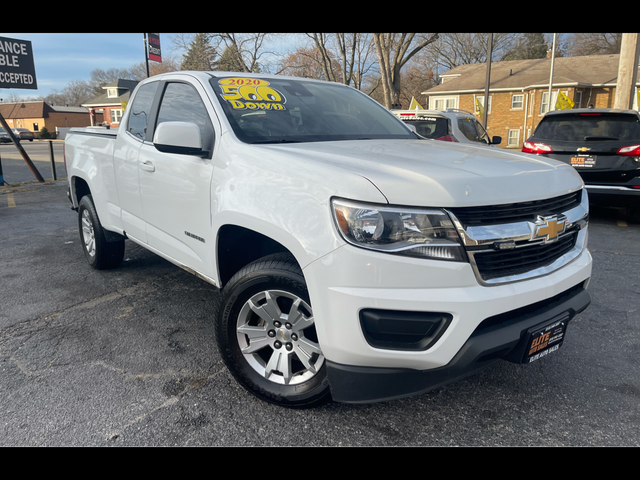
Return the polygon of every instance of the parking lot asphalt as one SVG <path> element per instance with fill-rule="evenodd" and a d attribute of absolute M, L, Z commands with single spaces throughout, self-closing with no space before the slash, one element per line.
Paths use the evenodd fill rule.
<path fill-rule="evenodd" d="M 122 267 L 101 273 L 87 266 L 79 242 L 76 214 L 70 208 L 64 181 L 0 187 L 0 446 L 640 446 L 640 265 L 640 225 L 628 223 L 621 211 L 604 209 L 592 210 L 589 244 L 594 260 L 590 307 L 570 323 L 564 346 L 557 352 L 529 366 L 500 362 L 468 378 L 416 397 L 369 405 L 330 404 L 314 410 L 294 411 L 263 403 L 241 389 L 224 368 L 213 342 L 211 311 L 217 289 L 128 241 Z"/>

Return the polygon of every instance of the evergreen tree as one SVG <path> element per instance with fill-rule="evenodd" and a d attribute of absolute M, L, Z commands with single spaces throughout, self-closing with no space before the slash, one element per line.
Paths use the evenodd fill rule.
<path fill-rule="evenodd" d="M 232 44 L 226 47 L 222 54 L 216 63 L 216 69 L 220 71 L 239 72 L 243 72 L 247 73 L 248 71 L 244 63 L 236 45 Z M 260 68 L 257 62 L 251 72 L 256 73 L 260 73 Z"/>
<path fill-rule="evenodd" d="M 236 45 L 231 45 L 226 47 L 222 54 L 216 63 L 216 67 L 218 71 L 240 72 L 244 72 L 244 68 L 238 59 L 238 54 Z"/>
<path fill-rule="evenodd" d="M 547 54 L 548 46 L 545 40 L 543 33 L 524 33 L 518 40 L 516 46 L 505 55 L 501 60 L 515 60 L 538 59 L 545 58 Z"/>
<path fill-rule="evenodd" d="M 211 44 L 211 35 L 207 33 L 197 33 L 190 43 L 189 51 L 183 57 L 183 61 L 181 65 L 181 70 L 189 70 L 210 71 L 214 69 L 215 59 L 217 53 L 215 49 Z"/>

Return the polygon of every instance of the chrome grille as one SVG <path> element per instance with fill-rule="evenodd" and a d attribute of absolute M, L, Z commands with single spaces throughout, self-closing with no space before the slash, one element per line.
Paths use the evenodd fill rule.
<path fill-rule="evenodd" d="M 528 245 L 508 251 L 486 251 L 475 254 L 474 259 L 482 279 L 486 281 L 502 277 L 518 275 L 550 265 L 560 257 L 573 249 L 576 243 L 578 229 L 573 231 L 550 244 L 543 243 Z"/>
<path fill-rule="evenodd" d="M 536 216 L 561 213 L 581 205 L 582 189 L 578 191 L 562 196 L 549 199 L 519 203 L 472 207 L 456 208 L 450 210 L 457 218 L 464 227 L 470 226 L 491 225 L 524 221 L 534 221 Z"/>
<path fill-rule="evenodd" d="M 577 258 L 586 247 L 588 215 L 588 197 L 585 189 L 565 195 L 538 201 L 490 206 L 454 208 L 448 211 L 465 247 L 471 264 L 480 283 L 486 285 L 494 285 L 528 279 L 548 274 L 566 265 Z M 545 239 L 536 234 L 539 228 L 554 224 L 558 219 L 562 219 L 564 230 L 559 236 Z"/>

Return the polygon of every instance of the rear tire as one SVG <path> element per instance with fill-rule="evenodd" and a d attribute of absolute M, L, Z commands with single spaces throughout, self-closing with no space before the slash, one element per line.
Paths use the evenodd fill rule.
<path fill-rule="evenodd" d="M 80 238 L 87 261 L 92 267 L 100 270 L 105 269 L 111 269 L 119 266 L 123 259 L 124 255 L 124 240 L 120 240 L 113 242 L 106 241 L 104 230 L 100 222 L 91 195 L 84 195 L 80 201 L 78 211 L 78 218 Z"/>
<path fill-rule="evenodd" d="M 263 400 L 282 406 L 293 408 L 309 408 L 318 406 L 331 400 L 325 360 L 318 343 L 309 297 L 303 275 L 295 259 L 289 254 L 274 254 L 253 262 L 239 271 L 222 291 L 216 317 L 215 333 L 218 346 L 225 364 L 239 383 L 250 392 Z"/>

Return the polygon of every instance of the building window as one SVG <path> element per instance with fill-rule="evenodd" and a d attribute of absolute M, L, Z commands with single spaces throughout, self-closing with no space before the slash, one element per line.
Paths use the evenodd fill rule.
<path fill-rule="evenodd" d="M 119 124 L 122 117 L 122 109 L 111 109 L 110 112 L 111 124 Z"/>
<path fill-rule="evenodd" d="M 534 111 L 535 97 L 535 92 L 531 92 L 530 94 L 529 103 L 528 116 L 532 116 Z"/>
<path fill-rule="evenodd" d="M 581 108 L 582 96 L 582 91 L 577 91 L 579 92 L 575 92 L 574 99 L 574 107 L 572 108 Z"/>
<path fill-rule="evenodd" d="M 549 101 L 549 97 L 548 92 L 542 92 L 541 102 L 540 109 L 540 114 L 544 114 L 548 111 Z"/>
<path fill-rule="evenodd" d="M 508 147 L 517 147 L 519 144 L 519 136 L 520 130 L 518 129 L 509 129 L 508 133 L 507 146 Z"/>
<path fill-rule="evenodd" d="M 118 97 L 118 89 L 116 88 L 108 88 L 107 91 L 107 97 L 110 98 L 114 98 Z"/>
<path fill-rule="evenodd" d="M 549 111 L 549 92 L 542 92 L 541 104 L 540 109 L 540 116 L 548 111 Z M 555 106 L 558 96 L 558 92 L 552 92 L 551 102 L 552 106 L 551 110 L 555 110 Z M 568 91 L 562 91 L 567 97 L 568 95 Z"/>
<path fill-rule="evenodd" d="M 458 108 L 458 97 L 440 97 L 433 99 L 434 103 L 432 108 L 436 110 L 444 111 L 450 108 Z"/>
<path fill-rule="evenodd" d="M 524 100 L 524 95 L 522 94 L 514 94 L 513 96 L 512 94 L 511 109 L 523 110 Z"/>
<path fill-rule="evenodd" d="M 484 97 L 485 96 L 477 96 L 476 95 L 474 104 L 475 106 L 475 113 L 479 115 L 483 114 L 482 113 L 479 107 L 480 104 L 484 109 L 485 104 Z M 489 96 L 487 114 L 491 113 L 492 98 L 493 97 Z"/>

